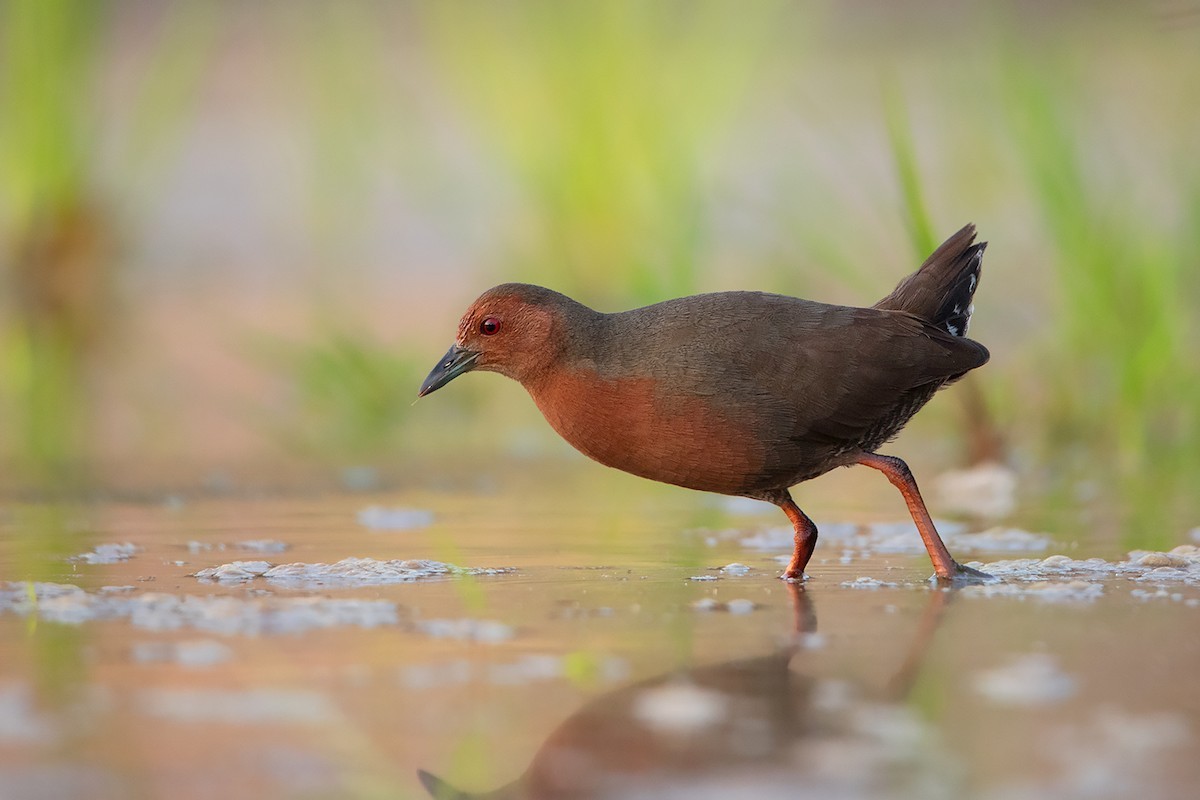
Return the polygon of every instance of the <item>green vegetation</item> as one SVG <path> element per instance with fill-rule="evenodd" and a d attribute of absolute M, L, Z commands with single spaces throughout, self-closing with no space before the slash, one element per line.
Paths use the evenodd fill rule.
<path fill-rule="evenodd" d="M 566 3 L 538 0 L 514 4 L 473 4 L 466 7 L 434 2 L 424 6 L 433 53 L 469 116 L 469 127 L 487 137 L 482 144 L 511 171 L 526 203 L 526 216 L 515 221 L 506 271 L 608 303 L 647 302 L 697 291 L 709 233 L 707 168 L 723 135 L 737 118 L 761 73 L 782 8 L 775 2 L 744 3 L 734 14 L 725 3 Z"/>
<path fill-rule="evenodd" d="M 1042 456 L 1052 462 L 1086 442 L 1085 465 L 1073 465 L 1076 474 L 1086 469 L 1121 487 L 1126 535 L 1130 544 L 1166 546 L 1176 539 L 1169 527 L 1171 501 L 1200 467 L 1200 362 L 1193 356 L 1200 341 L 1195 323 L 1197 261 L 1193 244 L 1198 219 L 1188 214 L 1188 202 L 1196 193 L 1200 171 L 1179 167 L 1187 162 L 1185 153 L 1169 153 L 1162 163 L 1140 158 L 1133 163 L 1094 152 L 1088 110 L 1076 108 L 1085 91 L 1074 67 L 1059 56 L 1011 50 L 1001 72 L 1010 133 L 1048 246 L 1044 256 L 1052 266 L 1060 290 L 1053 313 L 1053 346 L 1047 349 L 1045 381 L 1050 390 L 1048 406 L 1036 411 L 1038 426 L 1047 436 Z M 1139 182 L 1160 180 L 1158 201 L 1184 212 L 1172 214 L 1134 199 Z M 1090 163 L 1098 157 L 1108 162 L 1104 169 Z"/>
<path fill-rule="evenodd" d="M 97 101 L 102 66 L 107 63 L 112 7 L 83 0 L 3 0 L 0 4 L 0 287 L 3 291 L 0 326 L 0 404 L 9 434 L 0 453 L 16 462 L 27 482 L 40 485 L 75 481 L 89 454 L 89 368 L 115 324 L 114 288 L 125 212 L 131 212 L 150 182 L 168 144 L 174 141 L 193 86 L 201 71 L 212 15 L 200 4 L 187 3 L 166 7 L 143 74 L 135 86 L 131 112 L 122 122 L 116 176 L 105 170 Z"/>
<path fill-rule="evenodd" d="M 414 387 L 419 381 L 417 368 L 412 362 L 366 336 L 336 331 L 312 341 L 298 344 L 273 342 L 260 347 L 262 362 L 277 370 L 292 388 L 289 412 L 268 422 L 278 436 L 300 451 L 330 457 L 353 464 L 397 447 L 402 422 L 415 396 Z"/>

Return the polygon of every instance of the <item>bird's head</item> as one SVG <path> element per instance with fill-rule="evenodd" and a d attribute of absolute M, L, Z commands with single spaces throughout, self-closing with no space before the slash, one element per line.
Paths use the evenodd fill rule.
<path fill-rule="evenodd" d="M 419 398 L 432 393 L 460 375 L 473 370 L 498 372 L 527 385 L 554 366 L 571 335 L 574 321 L 582 318 L 581 312 L 594 313 L 563 295 L 538 286 L 510 283 L 492 288 L 479 297 L 466 311 L 460 321 L 455 342 L 429 374 L 419 389 Z"/>

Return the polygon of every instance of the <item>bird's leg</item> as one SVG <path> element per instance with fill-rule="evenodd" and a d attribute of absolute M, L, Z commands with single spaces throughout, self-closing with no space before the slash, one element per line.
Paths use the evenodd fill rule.
<path fill-rule="evenodd" d="M 871 453 L 862 453 L 855 462 L 873 468 L 882 472 L 903 496 L 932 562 L 939 582 L 976 578 L 989 578 L 988 574 L 960 565 L 953 559 L 937 531 L 922 498 L 915 480 L 907 464 L 899 458 Z"/>
<path fill-rule="evenodd" d="M 782 577 L 787 580 L 794 581 L 804 580 L 804 570 L 812 555 L 818 536 L 817 528 L 810 518 L 796 505 L 789 494 L 785 492 L 777 502 L 794 526 L 794 549 L 792 557 Z"/>

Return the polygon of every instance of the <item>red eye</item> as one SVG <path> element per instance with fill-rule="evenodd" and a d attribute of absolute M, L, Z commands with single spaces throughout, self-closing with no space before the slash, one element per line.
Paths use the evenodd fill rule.
<path fill-rule="evenodd" d="M 485 335 L 490 336 L 499 332 L 500 328 L 500 321 L 494 317 L 489 317 L 480 322 L 480 332 Z"/>

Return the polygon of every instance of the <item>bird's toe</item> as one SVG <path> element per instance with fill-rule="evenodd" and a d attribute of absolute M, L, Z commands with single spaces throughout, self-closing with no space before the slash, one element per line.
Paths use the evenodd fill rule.
<path fill-rule="evenodd" d="M 999 579 L 994 576 L 968 566 L 963 565 L 955 561 L 953 565 L 953 572 L 949 575 L 935 575 L 934 579 L 939 585 L 943 585 L 956 587 L 960 586 L 975 585 L 997 582 Z"/>

